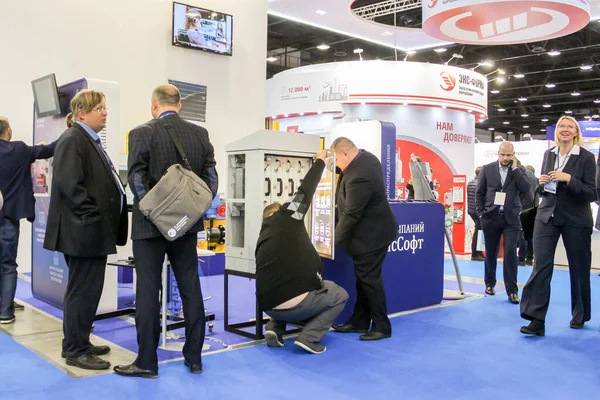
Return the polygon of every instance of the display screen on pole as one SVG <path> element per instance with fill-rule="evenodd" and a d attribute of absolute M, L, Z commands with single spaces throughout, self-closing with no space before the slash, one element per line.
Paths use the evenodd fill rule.
<path fill-rule="evenodd" d="M 174 2 L 173 5 L 173 21 L 172 44 L 175 46 L 207 51 L 225 55 L 232 55 L 232 41 L 233 17 L 230 15 L 190 5 Z"/>
<path fill-rule="evenodd" d="M 32 87 L 37 115 L 39 118 L 56 115 L 60 115 L 61 111 L 58 92 L 55 75 L 51 74 L 32 81 Z"/>

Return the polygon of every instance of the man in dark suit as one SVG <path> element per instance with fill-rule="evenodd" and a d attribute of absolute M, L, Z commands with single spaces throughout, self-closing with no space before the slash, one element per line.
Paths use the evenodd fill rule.
<path fill-rule="evenodd" d="M 62 252 L 70 271 L 64 301 L 64 306 L 62 355 L 68 365 L 94 370 L 109 369 L 110 363 L 97 357 L 110 351 L 109 346 L 94 346 L 90 343 L 89 338 L 104 284 L 107 255 L 116 253 L 116 245 L 125 245 L 127 238 L 127 216 L 125 191 L 111 160 L 103 147 L 98 135 L 106 126 L 108 111 L 103 93 L 91 90 L 82 90 L 71 101 L 71 108 L 76 122 L 60 136 L 57 142 L 54 157 L 50 202 L 44 246 L 48 250 Z"/>
<path fill-rule="evenodd" d="M 522 193 L 521 200 L 523 211 L 537 206 L 538 200 L 537 185 L 538 187 L 538 180 L 535 174 L 534 166 L 528 165 L 525 168 L 526 176 L 531 186 L 529 194 Z M 518 254 L 519 265 L 526 266 L 533 266 L 533 247 L 532 238 L 526 239 L 522 228 L 521 229 Z"/>
<path fill-rule="evenodd" d="M 504 260 L 503 264 L 505 288 L 510 302 L 514 304 L 519 304 L 517 281 L 518 264 L 517 255 L 517 243 L 519 238 L 520 228 L 519 215 L 522 209 L 520 195 L 525 194 L 530 195 L 530 184 L 526 177 L 524 168 L 518 166 L 514 154 L 514 148 L 511 142 L 504 142 L 499 146 L 498 161 L 485 165 L 479 175 L 476 193 L 476 204 L 477 214 L 480 218 L 485 238 L 486 257 L 485 264 L 485 293 L 489 295 L 495 295 L 497 258 L 499 252 L 501 236 L 504 235 Z"/>
<path fill-rule="evenodd" d="M 482 251 L 478 251 L 477 248 L 478 235 L 481 230 L 481 223 L 476 211 L 476 197 L 477 179 L 482 167 L 477 167 L 475 173 L 474 179 L 470 181 L 467 185 L 467 205 L 468 213 L 474 222 L 475 225 L 471 248 L 472 249 L 471 258 L 472 261 L 484 261 L 485 259 Z"/>
<path fill-rule="evenodd" d="M 23 305 L 15 304 L 14 299 L 17 283 L 17 256 L 20 226 L 20 220 L 24 218 L 31 222 L 35 219 L 35 212 L 31 170 L 31 165 L 35 160 L 53 157 L 55 143 L 48 145 L 27 146 L 23 141 L 12 141 L 12 129 L 7 118 L 0 117 L 0 190 L 4 198 L 4 206 L 0 203 L 0 324 L 9 324 L 15 321 L 14 309 L 23 309 Z"/>
<path fill-rule="evenodd" d="M 205 312 L 199 278 L 197 254 L 197 232 L 203 228 L 203 221 L 199 220 L 185 235 L 172 242 L 166 240 L 155 226 L 140 213 L 139 202 L 157 183 L 171 165 L 182 162 L 167 128 L 178 138 L 194 172 L 207 183 L 214 197 L 218 188 L 218 178 L 215 166 L 214 151 L 206 129 L 181 119 L 178 114 L 181 107 L 181 95 L 174 85 L 161 85 L 154 90 L 151 103 L 152 120 L 132 130 L 129 136 L 128 180 L 134 196 L 132 231 L 133 249 L 137 277 L 136 290 L 136 327 L 138 335 L 138 356 L 133 363 L 114 367 L 115 372 L 121 375 L 150 378 L 158 378 L 158 361 L 156 352 L 160 336 L 159 315 L 159 292 L 161 285 L 161 274 L 164 258 L 168 255 L 183 302 L 186 342 L 183 348 L 184 363 L 194 374 L 202 372 L 201 352 L 205 335 Z"/>
<path fill-rule="evenodd" d="M 387 315 L 386 295 L 382 277 L 382 266 L 390 243 L 397 238 L 398 223 L 387 199 L 381 163 L 373 154 L 357 148 L 353 142 L 346 138 L 341 137 L 332 142 L 331 149 L 336 155 L 336 164 L 341 171 L 336 194 L 337 222 L 335 233 L 336 246 L 341 246 L 353 258 L 357 288 L 357 297 L 352 316 L 345 324 L 333 326 L 337 332 L 359 332 L 364 334 L 360 336 L 360 340 L 377 340 L 391 337 L 391 324 Z"/>

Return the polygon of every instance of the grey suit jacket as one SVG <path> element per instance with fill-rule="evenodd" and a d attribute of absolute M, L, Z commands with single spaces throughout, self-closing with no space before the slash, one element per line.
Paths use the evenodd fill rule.
<path fill-rule="evenodd" d="M 195 174 L 208 184 L 214 198 L 218 189 L 218 178 L 214 156 L 214 148 L 210 142 L 207 130 L 182 119 L 176 113 L 159 119 L 154 119 L 133 129 L 129 135 L 128 181 L 134 197 L 134 202 L 132 214 L 132 240 L 162 237 L 160 231 L 139 211 L 139 202 L 156 184 L 171 165 L 183 162 L 170 135 L 164 127 L 164 123 L 170 123 L 173 131 L 178 138 Z M 199 220 L 188 232 L 197 232 L 203 228 L 203 221 Z"/>

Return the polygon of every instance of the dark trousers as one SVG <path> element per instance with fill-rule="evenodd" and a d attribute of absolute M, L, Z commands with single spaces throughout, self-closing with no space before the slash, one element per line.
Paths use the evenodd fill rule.
<path fill-rule="evenodd" d="M 477 250 L 477 244 L 479 231 L 481 230 L 481 224 L 480 219 L 476 216 L 471 215 L 471 217 L 475 223 L 475 227 L 472 239 L 471 249 L 471 253 L 472 257 L 478 256 L 478 255 L 482 254 L 482 252 Z"/>
<path fill-rule="evenodd" d="M 520 233 L 519 244 L 518 257 L 519 261 L 524 261 L 527 259 L 533 259 L 533 253 L 534 255 L 533 246 L 533 240 L 532 238 L 528 240 L 525 239 L 523 229 Z"/>
<path fill-rule="evenodd" d="M 387 246 L 381 249 L 367 253 L 353 256 L 355 274 L 356 278 L 357 296 L 353 313 L 348 322 L 358 328 L 368 330 L 370 326 L 372 331 L 387 334 L 391 334 L 391 324 L 387 314 L 386 296 L 385 289 L 382 277 L 382 265 L 387 254 Z"/>
<path fill-rule="evenodd" d="M 504 214 L 500 213 L 493 216 L 481 218 L 482 227 L 485 237 L 485 247 L 486 251 L 485 264 L 485 276 L 484 278 L 486 287 L 494 287 L 496 284 L 497 259 L 500 246 L 501 236 L 504 236 L 504 263 L 503 261 L 504 282 L 507 294 L 518 293 L 517 278 L 518 266 L 517 249 L 517 245 L 520 229 L 520 225 L 509 225 L 505 218 Z"/>
<path fill-rule="evenodd" d="M 159 295 L 161 288 L 163 262 L 167 254 L 176 279 L 183 305 L 186 341 L 183 350 L 183 355 L 186 361 L 191 364 L 201 364 L 201 353 L 205 335 L 205 311 L 199 278 L 197 253 L 196 249 L 197 237 L 196 232 L 185 235 L 171 243 L 162 237 L 133 241 L 133 251 L 136 269 L 136 326 L 139 350 L 135 365 L 140 368 L 154 371 L 158 371 L 157 349 L 160 337 L 160 308 Z"/>
<path fill-rule="evenodd" d="M 535 222 L 533 239 L 535 258 L 533 271 L 523 291 L 520 309 L 522 318 L 529 320 L 535 319 L 544 321 L 546 316 L 550 300 L 551 282 L 554 266 L 554 258 L 558 241 L 561 234 L 563 240 L 569 265 L 572 318 L 580 324 L 591 319 L 591 296 L 590 281 L 591 259 L 591 243 L 592 227 L 585 228 L 562 226 L 554 226 L 552 217 L 547 224 L 537 220 Z"/>
<path fill-rule="evenodd" d="M 65 255 L 65 259 L 69 270 L 68 282 L 64 299 L 64 307 L 63 326 L 64 338 L 62 344 L 62 349 L 66 354 L 66 358 L 74 358 L 89 353 L 92 349 L 89 338 L 102 293 L 104 283 L 107 257 L 103 256 L 97 257 L 77 257 Z"/>
<path fill-rule="evenodd" d="M 4 218 L 0 218 L 0 317 L 6 318 L 10 318 L 14 316 L 14 308 L 13 303 L 16 290 L 18 273 L 17 272 L 17 255 L 20 227 L 19 221 L 14 221 Z"/>

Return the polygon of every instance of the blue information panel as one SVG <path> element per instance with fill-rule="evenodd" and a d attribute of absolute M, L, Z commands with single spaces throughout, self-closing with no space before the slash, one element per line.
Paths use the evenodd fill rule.
<path fill-rule="evenodd" d="M 388 248 L 388 253 L 383 265 L 383 277 L 386 293 L 388 314 L 439 304 L 443 297 L 444 259 L 444 209 L 441 203 L 399 203 L 390 203 L 399 224 L 399 232 L 397 238 Z M 356 283 L 352 259 L 338 246 L 335 253 L 335 260 L 323 259 L 325 279 L 333 281 L 346 289 L 350 296 L 346 306 L 334 323 L 346 323 L 352 313 L 356 297 Z"/>
<path fill-rule="evenodd" d="M 36 218 L 32 226 L 32 292 L 34 297 L 59 308 L 63 309 L 63 299 L 66 288 L 68 273 L 68 269 L 62 253 L 48 251 L 43 248 L 43 244 L 45 236 L 47 216 L 50 201 L 52 174 L 52 163 L 53 159 L 36 161 L 32 166 L 33 187 L 34 189 Z M 66 129 L 66 115 L 68 111 L 69 102 L 79 90 L 87 88 L 87 82 L 84 79 L 59 87 L 59 93 L 63 115 L 38 118 L 34 109 L 34 128 L 33 143 L 43 142 L 50 143 L 58 139 Z"/>

